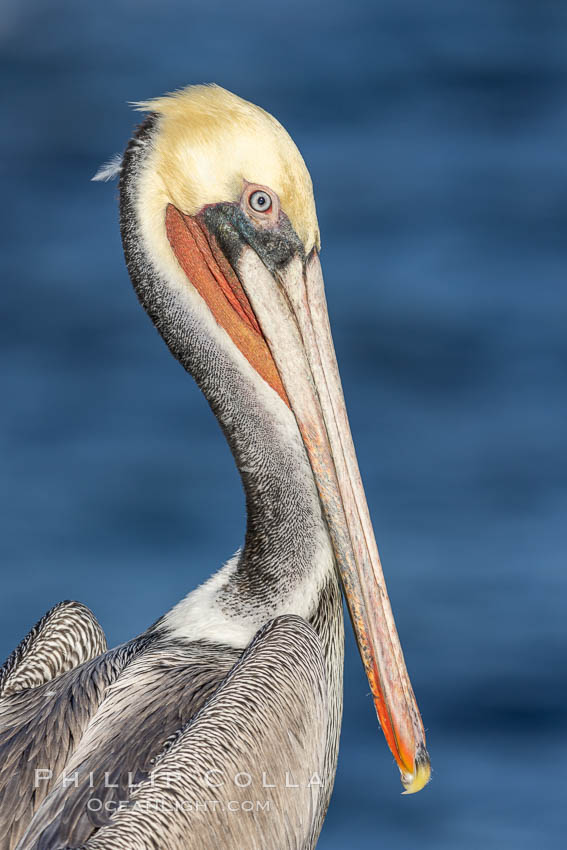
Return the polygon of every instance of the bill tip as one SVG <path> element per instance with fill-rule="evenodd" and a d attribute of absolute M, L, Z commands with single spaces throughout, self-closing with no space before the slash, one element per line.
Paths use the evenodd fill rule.
<path fill-rule="evenodd" d="M 424 749 L 417 754 L 415 761 L 415 770 L 411 773 L 402 773 L 401 780 L 404 787 L 403 795 L 412 794 L 416 793 L 423 789 L 428 783 L 431 777 L 431 767 L 428 752 Z"/>

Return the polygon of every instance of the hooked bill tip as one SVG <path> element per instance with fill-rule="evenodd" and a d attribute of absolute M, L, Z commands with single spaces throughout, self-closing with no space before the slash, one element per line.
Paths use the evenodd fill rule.
<path fill-rule="evenodd" d="M 415 757 L 415 769 L 413 773 L 402 773 L 401 780 L 404 787 L 403 795 L 417 793 L 425 787 L 431 778 L 431 768 L 429 756 L 426 750 L 422 748 Z"/>

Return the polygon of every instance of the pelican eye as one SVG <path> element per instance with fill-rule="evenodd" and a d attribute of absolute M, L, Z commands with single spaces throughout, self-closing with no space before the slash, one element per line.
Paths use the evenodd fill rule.
<path fill-rule="evenodd" d="M 270 196 L 266 191 L 260 190 L 255 190 L 250 196 L 248 202 L 252 209 L 257 212 L 268 212 L 272 206 L 272 200 Z"/>

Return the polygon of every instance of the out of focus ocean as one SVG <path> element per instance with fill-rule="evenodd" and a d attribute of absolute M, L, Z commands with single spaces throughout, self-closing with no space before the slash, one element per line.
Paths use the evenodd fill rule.
<path fill-rule="evenodd" d="M 170 356 L 134 297 L 122 259 L 117 220 L 116 187 L 88 183 L 100 163 L 124 146 L 138 117 L 125 105 L 192 82 L 215 81 L 275 113 L 298 142 L 313 176 L 323 241 L 322 259 L 334 336 L 364 481 L 405 655 L 426 725 L 434 773 L 432 784 L 416 797 L 401 797 L 397 772 L 379 730 L 352 637 L 347 648 L 344 728 L 336 789 L 319 845 L 320 849 L 527 850 L 564 847 L 567 822 L 567 619 L 566 614 L 567 432 L 567 8 L 564 3 L 520 0 L 389 0 L 285 3 L 154 0 L 78 3 L 65 0 L 3 0 L 0 27 L 2 80 L 2 257 L 0 553 L 2 568 L 0 654 L 6 655 L 44 611 L 58 600 L 75 597 L 92 607 L 113 645 L 138 633 L 220 565 L 241 544 L 245 510 L 238 477 L 216 422 L 194 384 Z"/>

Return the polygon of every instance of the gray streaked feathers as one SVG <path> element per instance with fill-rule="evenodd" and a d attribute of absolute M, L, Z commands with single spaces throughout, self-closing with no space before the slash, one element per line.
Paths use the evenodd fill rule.
<path fill-rule="evenodd" d="M 157 638 L 133 656 L 114 680 L 109 683 L 97 710 L 84 730 L 79 745 L 65 763 L 65 777 L 60 778 L 36 815 L 21 846 L 22 850 L 29 847 L 50 848 L 57 845 L 74 846 L 85 843 L 102 824 L 101 815 L 88 807 L 90 799 L 101 800 L 105 806 L 128 798 L 131 784 L 136 783 L 151 771 L 155 759 L 174 735 L 195 715 L 238 659 L 240 652 L 226 648 Z M 64 780 L 76 777 L 76 785 Z"/>
<path fill-rule="evenodd" d="M 8 658 L 0 670 L 0 697 L 8 696 L 22 690 L 36 687 L 59 676 L 63 673 L 76 667 L 82 663 L 105 652 L 107 648 L 105 635 L 90 609 L 80 603 L 72 601 L 65 601 L 56 605 L 45 614 L 24 638 Z"/>
<path fill-rule="evenodd" d="M 311 850 L 317 838 L 328 719 L 325 665 L 321 644 L 313 628 L 299 617 L 289 615 L 278 618 L 265 625 L 205 706 L 160 755 L 151 774 L 131 795 L 130 806 L 117 812 L 86 845 L 86 850 L 149 850 L 156 847 L 156 836 L 167 836 L 167 850 L 186 850 L 188 846 L 209 850 L 222 847 L 226 850 Z M 211 787 L 211 780 L 222 788 Z"/>
<path fill-rule="evenodd" d="M 266 623 L 243 654 L 226 647 L 170 640 L 152 632 L 63 674 L 55 680 L 8 697 L 0 702 L 0 806 L 2 810 L 1 850 L 42 850 L 82 846 L 112 850 L 211 848 L 291 848 L 310 850 L 315 844 L 329 787 L 326 775 L 329 728 L 328 684 L 323 646 L 316 631 L 305 620 L 289 614 Z M 230 812 L 226 806 L 252 800 L 269 801 L 269 810 Z M 88 809 L 89 800 L 132 805 L 111 815 Z M 160 813 L 155 801 L 187 800 L 189 807 Z M 225 780 L 222 788 L 205 788 L 202 780 L 208 769 Z M 54 776 L 50 782 L 34 782 L 34 768 L 49 768 Z M 275 765 L 301 783 L 300 789 L 286 787 L 284 775 L 273 776 Z M 243 771 L 253 777 L 253 786 L 235 786 L 234 777 Z M 194 805 L 213 796 L 219 803 L 214 812 Z M 273 778 L 276 788 L 263 788 L 263 773 Z M 175 776 L 175 783 L 169 786 L 167 776 Z"/>
<path fill-rule="evenodd" d="M 15 846 L 60 773 L 79 745 L 91 719 L 96 713 L 110 684 L 117 678 L 132 653 L 131 645 L 127 645 L 84 662 L 78 667 L 35 687 L 19 691 L 0 699 L 0 832 L 0 849 L 10 850 Z M 51 779 L 37 784 L 35 770 L 51 771 Z"/>

